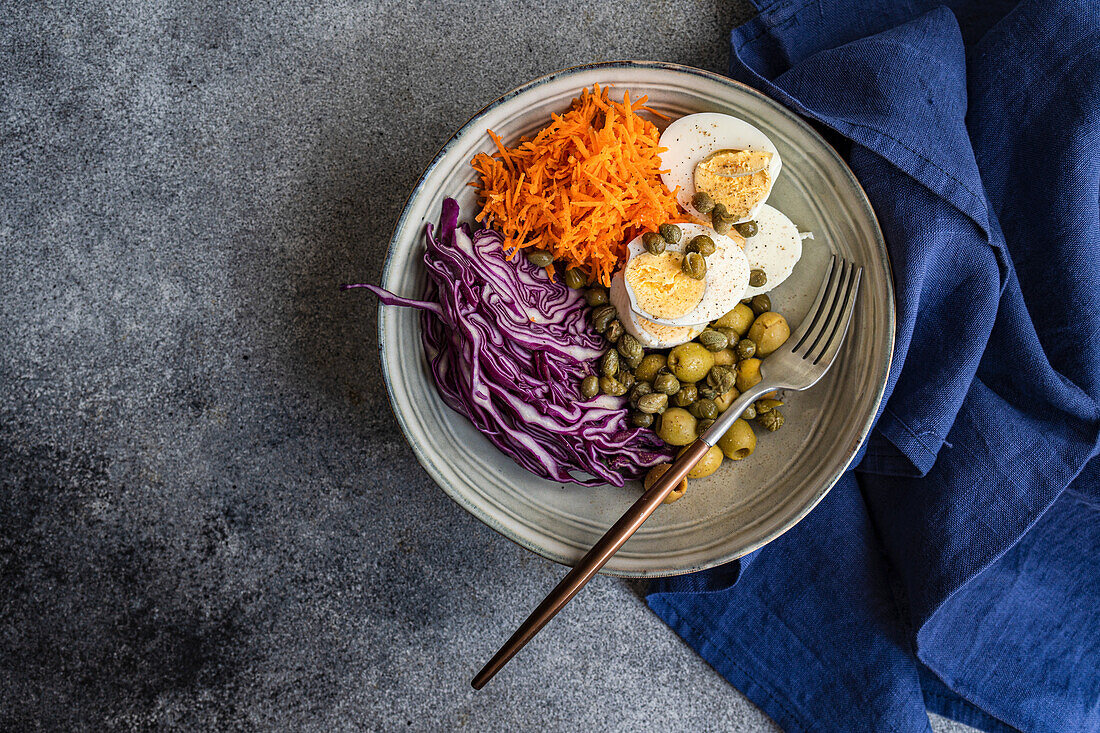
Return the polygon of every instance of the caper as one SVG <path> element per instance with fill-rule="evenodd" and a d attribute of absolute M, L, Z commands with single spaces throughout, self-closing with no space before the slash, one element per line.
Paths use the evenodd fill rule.
<path fill-rule="evenodd" d="M 621 361 L 625 360 L 627 367 L 633 371 L 639 366 L 644 356 L 644 350 L 635 354 L 630 357 L 622 357 Z"/>
<path fill-rule="evenodd" d="M 753 357 L 756 352 L 756 343 L 750 339 L 746 338 L 739 341 L 736 348 L 739 359 L 748 359 Z"/>
<path fill-rule="evenodd" d="M 698 191 L 692 196 L 691 205 L 700 213 L 705 214 L 710 213 L 715 206 L 713 198 L 707 193 L 702 191 Z"/>
<path fill-rule="evenodd" d="M 546 268 L 553 264 L 554 258 L 552 254 L 545 250 L 535 249 L 527 252 L 526 256 L 529 262 L 540 268 Z"/>
<path fill-rule="evenodd" d="M 727 235 L 730 231 L 732 227 L 731 221 L 728 219 L 719 219 L 715 218 L 712 222 L 712 227 L 715 231 L 717 233 L 721 235 Z"/>
<path fill-rule="evenodd" d="M 638 381 L 634 385 L 630 395 L 630 401 L 632 405 L 636 407 L 640 398 L 653 392 L 652 386 L 648 382 Z"/>
<path fill-rule="evenodd" d="M 698 421 L 697 426 L 697 434 L 701 436 L 714 424 L 715 420 L 713 419 L 704 419 Z"/>
<path fill-rule="evenodd" d="M 599 391 L 599 380 L 597 376 L 593 375 L 589 375 L 582 380 L 580 388 L 581 394 L 585 399 L 589 399 L 595 396 Z"/>
<path fill-rule="evenodd" d="M 739 338 L 739 335 L 736 329 L 728 326 L 716 325 L 712 329 L 726 336 L 731 348 L 735 346 Z"/>
<path fill-rule="evenodd" d="M 704 258 L 699 252 L 689 252 L 684 257 L 681 266 L 682 271 L 690 277 L 697 280 L 702 280 L 706 277 L 707 266 Z"/>
<path fill-rule="evenodd" d="M 588 283 L 588 278 L 582 271 L 576 268 L 570 268 L 565 271 L 564 277 L 564 281 L 567 286 L 574 289 L 584 288 Z"/>
<path fill-rule="evenodd" d="M 762 399 L 756 401 L 754 404 L 758 415 L 762 415 L 771 411 L 775 408 L 784 405 L 782 401 L 775 399 Z"/>
<path fill-rule="evenodd" d="M 736 375 L 733 369 L 727 366 L 714 366 L 707 375 L 707 384 L 714 389 L 720 394 L 728 391 L 734 388 L 736 384 Z"/>
<path fill-rule="evenodd" d="M 731 224 L 734 218 L 730 214 L 727 207 L 721 203 L 715 203 L 710 213 L 711 213 L 712 222 L 716 220 L 729 220 Z"/>
<path fill-rule="evenodd" d="M 757 415 L 756 409 L 753 405 L 749 405 L 742 413 L 741 418 L 745 420 L 749 420 L 754 419 Z"/>
<path fill-rule="evenodd" d="M 652 353 L 646 355 L 635 370 L 635 375 L 639 380 L 647 382 L 652 382 L 660 370 L 666 366 L 667 358 L 664 354 L 658 353 Z"/>
<path fill-rule="evenodd" d="M 674 404 L 679 407 L 688 407 L 698 399 L 698 389 L 696 385 L 692 383 L 682 385 L 680 389 L 673 397 Z"/>
<path fill-rule="evenodd" d="M 679 227 L 674 224 L 666 223 L 659 226 L 659 232 L 662 238 L 669 244 L 676 244 L 681 240 L 682 233 Z"/>
<path fill-rule="evenodd" d="M 714 401 L 710 399 L 702 398 L 691 404 L 688 411 L 698 419 L 715 419 L 718 414 L 718 408 Z"/>
<path fill-rule="evenodd" d="M 625 328 L 619 320 L 617 319 L 611 321 L 604 333 L 605 338 L 611 343 L 615 343 L 625 334 Z"/>
<path fill-rule="evenodd" d="M 685 252 L 697 252 L 705 257 L 713 254 L 716 250 L 716 246 L 712 238 L 705 234 L 701 234 L 694 237 L 685 248 Z"/>
<path fill-rule="evenodd" d="M 623 396 L 626 392 L 626 388 L 618 381 L 612 377 L 604 376 L 599 379 L 600 391 L 604 394 L 612 396 Z"/>
<path fill-rule="evenodd" d="M 636 411 L 631 411 L 630 416 L 631 425 L 641 428 L 647 428 L 653 425 L 654 419 L 654 415 Z"/>
<path fill-rule="evenodd" d="M 619 354 L 613 349 L 609 349 L 601 358 L 599 364 L 600 373 L 604 376 L 609 377 L 615 377 L 619 370 Z"/>
<path fill-rule="evenodd" d="M 719 392 L 715 388 L 705 385 L 703 386 L 697 387 L 697 394 L 699 398 L 715 399 L 719 396 Z"/>
<path fill-rule="evenodd" d="M 720 351 L 728 346 L 729 340 L 726 335 L 715 330 L 708 329 L 700 333 L 696 340 L 710 352 L 716 352 Z"/>
<path fill-rule="evenodd" d="M 659 255 L 663 253 L 667 247 L 667 243 L 661 235 L 655 232 L 647 232 L 642 237 L 642 243 L 647 252 L 654 255 Z"/>
<path fill-rule="evenodd" d="M 668 404 L 668 395 L 659 392 L 645 395 L 638 402 L 637 409 L 643 413 L 654 414 L 659 414 L 664 412 Z"/>
<path fill-rule="evenodd" d="M 750 271 L 749 284 L 752 287 L 763 287 L 767 282 L 767 277 L 765 272 L 760 269 L 753 269 Z"/>
<path fill-rule="evenodd" d="M 585 291 L 585 299 L 587 304 L 592 307 L 604 305 L 609 302 L 609 298 L 608 289 L 601 287 L 592 287 Z"/>
<path fill-rule="evenodd" d="M 769 432 L 774 432 L 780 429 L 784 422 L 784 415 L 777 409 L 773 409 L 768 412 L 757 416 L 756 421 Z"/>
<path fill-rule="evenodd" d="M 635 385 L 636 379 L 633 373 L 632 373 L 621 368 L 616 377 L 616 378 L 624 387 L 624 393 L 629 390 Z"/>
<path fill-rule="evenodd" d="M 734 225 L 736 230 L 743 238 L 750 238 L 755 236 L 758 234 L 759 228 L 757 222 L 751 220 Z"/>
<path fill-rule="evenodd" d="M 636 361 L 639 363 L 644 356 L 644 349 L 636 338 L 629 334 L 625 333 L 620 336 L 617 342 L 617 349 L 621 356 L 627 361 Z M 636 362 L 635 367 L 638 365 Z"/>
<path fill-rule="evenodd" d="M 608 328 L 610 324 L 617 316 L 617 311 L 615 306 L 609 304 L 597 307 L 593 312 L 592 317 L 593 328 L 600 333 L 604 333 Z"/>
<path fill-rule="evenodd" d="M 769 296 L 766 294 L 760 294 L 753 297 L 749 305 L 754 314 L 758 316 L 771 310 L 771 302 Z"/>
<path fill-rule="evenodd" d="M 675 376 L 670 373 L 658 374 L 653 381 L 653 387 L 655 391 L 671 396 L 677 393 L 680 389 L 680 382 Z"/>

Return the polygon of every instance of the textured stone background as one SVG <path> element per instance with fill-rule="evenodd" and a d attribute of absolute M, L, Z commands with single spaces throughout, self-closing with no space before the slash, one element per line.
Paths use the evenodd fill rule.
<path fill-rule="evenodd" d="M 567 4 L 549 10 L 540 2 L 353 3 L 6 2 L 0 18 L 0 313 L 0 730 L 111 730 L 166 729 L 775 730 L 771 722 L 705 665 L 646 609 L 635 584 L 600 577 L 485 692 L 473 693 L 467 680 L 563 571 L 497 537 L 460 510 L 424 475 L 399 432 L 377 372 L 375 304 L 364 296 L 338 294 L 336 283 L 378 279 L 387 240 L 406 194 L 439 145 L 484 103 L 533 76 L 580 62 L 628 57 L 671 60 L 723 71 L 726 30 L 747 17 L 747 5 L 711 2 Z"/>

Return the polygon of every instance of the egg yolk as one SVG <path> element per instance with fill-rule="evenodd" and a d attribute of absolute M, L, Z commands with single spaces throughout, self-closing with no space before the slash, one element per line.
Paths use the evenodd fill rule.
<path fill-rule="evenodd" d="M 653 322 L 639 316 L 637 320 L 639 327 L 663 343 L 683 343 L 691 340 L 696 334 L 696 329 L 690 326 L 670 326 Z"/>
<path fill-rule="evenodd" d="M 725 205 L 731 215 L 739 219 L 747 216 L 752 207 L 762 200 L 768 192 L 770 181 L 770 174 L 767 169 L 773 154 L 766 151 L 740 150 L 719 150 L 709 155 L 695 167 L 694 180 L 696 189 L 710 195 L 715 202 Z"/>
<path fill-rule="evenodd" d="M 702 299 L 706 288 L 705 280 L 695 280 L 681 270 L 682 254 L 673 252 L 666 252 L 659 255 L 643 253 L 632 258 L 627 265 L 624 274 L 625 282 L 633 291 L 638 308 L 651 316 L 659 318 L 678 318 L 692 311 Z"/>

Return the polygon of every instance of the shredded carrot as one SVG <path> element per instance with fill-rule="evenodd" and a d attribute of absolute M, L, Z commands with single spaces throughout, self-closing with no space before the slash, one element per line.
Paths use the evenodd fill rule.
<path fill-rule="evenodd" d="M 481 210 L 476 219 L 501 231 L 508 253 L 525 248 L 546 249 L 567 267 L 579 268 L 593 282 L 610 285 L 610 278 L 626 255 L 626 244 L 641 232 L 655 230 L 661 223 L 684 220 L 678 209 L 674 192 L 669 192 L 661 180 L 659 133 L 655 125 L 637 114 L 645 108 L 646 97 L 631 102 L 628 92 L 621 103 L 609 99 L 608 90 L 597 85 L 580 93 L 566 113 L 552 116 L 552 122 L 533 137 L 521 139 L 514 147 L 506 147 L 498 134 L 488 131 L 497 151 L 493 156 L 479 152 L 470 163 L 480 175 Z"/>

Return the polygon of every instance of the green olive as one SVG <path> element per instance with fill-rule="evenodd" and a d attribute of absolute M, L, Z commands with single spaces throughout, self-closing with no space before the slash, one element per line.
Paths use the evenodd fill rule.
<path fill-rule="evenodd" d="M 612 377 L 604 376 L 599 379 L 600 391 L 604 394 L 612 396 L 623 396 L 627 390 L 623 384 Z"/>
<path fill-rule="evenodd" d="M 585 291 L 585 299 L 587 304 L 592 307 L 604 305 L 609 302 L 609 294 L 607 289 L 602 287 L 592 287 Z"/>
<path fill-rule="evenodd" d="M 750 271 L 749 284 L 752 287 L 763 287 L 767 282 L 767 277 L 765 272 L 761 269 L 753 269 Z"/>
<path fill-rule="evenodd" d="M 733 367 L 726 366 L 714 366 L 707 375 L 707 384 L 714 389 L 720 394 L 728 391 L 734 388 L 736 381 L 736 374 Z"/>
<path fill-rule="evenodd" d="M 743 393 L 761 381 L 761 377 L 760 370 L 761 360 L 757 358 L 749 358 L 738 363 L 736 377 L 736 388 Z"/>
<path fill-rule="evenodd" d="M 582 271 L 576 268 L 570 268 L 565 271 L 564 277 L 564 281 L 567 286 L 574 289 L 585 288 L 588 284 L 588 278 Z"/>
<path fill-rule="evenodd" d="M 645 395 L 638 400 L 637 409 L 641 412 L 649 414 L 660 414 L 666 411 L 668 403 L 668 395 L 657 392 Z"/>
<path fill-rule="evenodd" d="M 703 256 L 697 252 L 690 252 L 685 254 L 681 263 L 681 270 L 690 277 L 696 280 L 702 280 L 706 277 L 707 267 L 706 262 Z"/>
<path fill-rule="evenodd" d="M 717 444 L 727 459 L 734 460 L 741 460 L 751 455 L 755 448 L 756 442 L 756 437 L 750 425 L 743 419 L 737 419 L 730 428 L 719 440 Z"/>
<path fill-rule="evenodd" d="M 654 255 L 659 255 L 666 251 L 667 244 L 663 237 L 656 232 L 648 232 L 642 235 L 642 243 L 647 252 Z"/>
<path fill-rule="evenodd" d="M 644 382 L 652 382 L 660 370 L 666 366 L 666 355 L 659 353 L 646 354 L 635 371 L 635 376 L 640 380 Z"/>
<path fill-rule="evenodd" d="M 715 327 L 725 327 L 732 328 L 739 337 L 743 337 L 749 330 L 753 322 L 755 315 L 750 307 L 740 302 L 736 307 L 714 322 Z"/>
<path fill-rule="evenodd" d="M 784 415 L 777 409 L 773 409 L 768 412 L 757 416 L 757 422 L 769 432 L 774 432 L 780 429 L 784 422 Z"/>
<path fill-rule="evenodd" d="M 707 192 L 699 191 L 692 195 L 691 204 L 699 213 L 704 214 L 710 213 L 716 204 L 713 199 Z"/>
<path fill-rule="evenodd" d="M 618 340 L 616 349 L 627 362 L 636 360 L 639 364 L 644 355 L 643 348 L 637 339 L 630 334 L 624 333 Z"/>
<path fill-rule="evenodd" d="M 643 483 L 644 490 L 648 491 L 667 470 L 671 467 L 671 463 L 664 463 L 651 468 L 645 477 Z M 663 503 L 669 504 L 674 502 L 683 496 L 687 488 L 687 479 L 686 477 L 668 494 Z"/>
<path fill-rule="evenodd" d="M 593 328 L 599 333 L 603 333 L 607 331 L 610 324 L 617 316 L 617 309 L 612 305 L 608 304 L 595 308 L 592 314 L 592 318 Z"/>
<path fill-rule="evenodd" d="M 654 391 L 662 393 L 671 396 L 679 392 L 680 388 L 680 382 L 672 373 L 658 373 L 653 382 Z"/>
<path fill-rule="evenodd" d="M 546 268 L 553 264 L 554 258 L 552 254 L 546 250 L 534 249 L 526 252 L 526 256 L 529 262 L 540 268 Z"/>
<path fill-rule="evenodd" d="M 580 388 L 580 392 L 585 399 L 590 399 L 599 393 L 599 380 L 597 376 L 593 375 L 589 375 L 582 380 Z"/>
<path fill-rule="evenodd" d="M 684 382 L 697 382 L 705 377 L 714 365 L 714 355 L 699 343 L 689 342 L 673 348 L 668 355 L 667 362 L 668 368 L 676 378 Z"/>
<path fill-rule="evenodd" d="M 715 366 L 730 366 L 736 363 L 737 357 L 733 348 L 726 348 L 714 353 Z"/>
<path fill-rule="evenodd" d="M 766 294 L 760 294 L 755 296 L 751 299 L 750 306 L 753 313 L 758 316 L 763 313 L 771 310 L 771 302 L 769 296 Z"/>
<path fill-rule="evenodd" d="M 778 313 L 770 311 L 759 314 L 748 333 L 749 338 L 756 343 L 756 351 L 759 356 L 764 357 L 772 353 L 786 342 L 790 336 L 790 328 L 784 317 Z"/>
<path fill-rule="evenodd" d="M 756 344 L 751 338 L 744 338 L 739 341 L 737 347 L 737 352 L 738 358 L 742 360 L 751 358 L 756 355 L 757 348 Z"/>
<path fill-rule="evenodd" d="M 682 233 L 680 228 L 674 224 L 668 223 L 660 225 L 659 230 L 660 235 L 668 244 L 675 244 L 679 242 L 682 236 Z"/>
<path fill-rule="evenodd" d="M 706 329 L 695 339 L 710 352 L 718 352 L 728 347 L 729 343 L 728 337 L 716 330 Z"/>
<path fill-rule="evenodd" d="M 662 415 L 657 428 L 657 435 L 667 444 L 676 446 L 687 445 L 696 439 L 697 419 L 685 409 L 676 407 L 666 409 Z"/>
<path fill-rule="evenodd" d="M 700 460 L 687 475 L 688 478 L 693 479 L 702 478 L 711 475 L 720 467 L 724 457 L 722 450 L 716 446 L 711 446 Z M 678 457 L 686 451 L 686 447 L 678 453 Z"/>
<path fill-rule="evenodd" d="M 757 222 L 751 220 L 734 225 L 737 231 L 743 238 L 750 238 L 755 236 L 758 234 L 759 228 Z"/>
<path fill-rule="evenodd" d="M 692 403 L 688 409 L 689 412 L 698 419 L 716 419 L 719 411 L 715 402 L 711 399 L 701 398 Z"/>
<path fill-rule="evenodd" d="M 740 394 L 738 390 L 735 388 L 723 393 L 714 399 L 715 404 L 720 412 L 724 412 L 730 407 L 732 403 Z"/>
<path fill-rule="evenodd" d="M 682 385 L 680 390 L 674 395 L 673 400 L 674 404 L 679 407 L 688 407 L 698 399 L 698 390 L 695 384 L 689 383 Z"/>
<path fill-rule="evenodd" d="M 651 427 L 654 421 L 654 415 L 636 411 L 632 411 L 630 414 L 630 423 L 636 427 L 643 428 Z"/>
<path fill-rule="evenodd" d="M 696 252 L 706 257 L 714 254 L 716 250 L 716 246 L 712 238 L 705 234 L 701 234 L 694 237 L 685 248 L 685 252 Z"/>

